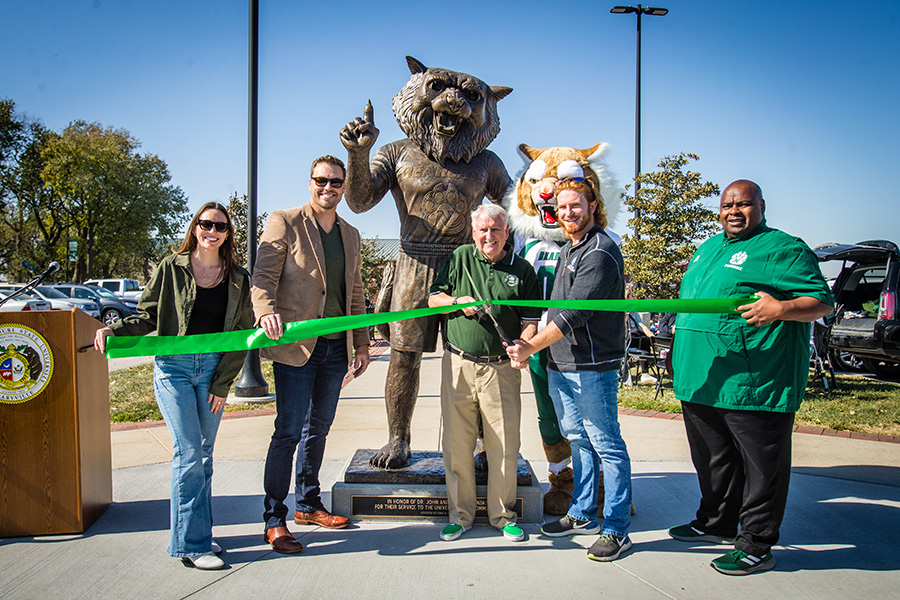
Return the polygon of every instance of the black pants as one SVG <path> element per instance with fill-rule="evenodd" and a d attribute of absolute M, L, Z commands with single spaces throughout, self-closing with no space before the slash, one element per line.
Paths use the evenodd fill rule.
<path fill-rule="evenodd" d="M 693 463 L 698 475 L 701 493 L 700 506 L 691 525 L 706 532 L 727 537 L 736 537 L 735 548 L 756 556 L 762 556 L 777 542 L 787 500 L 791 462 L 791 438 L 794 414 L 722 409 L 682 401 L 683 415 Z"/>

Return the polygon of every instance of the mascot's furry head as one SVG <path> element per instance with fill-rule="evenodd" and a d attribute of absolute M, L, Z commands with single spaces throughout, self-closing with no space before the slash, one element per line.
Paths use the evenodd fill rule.
<path fill-rule="evenodd" d="M 402 130 L 428 156 L 443 166 L 447 161 L 468 163 L 472 158 L 482 152 L 498 134 L 500 130 L 497 102 L 512 92 L 512 88 L 488 85 L 480 79 L 467 74 L 440 68 L 428 68 L 415 58 L 407 56 L 407 62 L 412 75 L 409 81 L 393 98 L 393 111 Z"/>
<path fill-rule="evenodd" d="M 556 241 L 565 241 L 567 237 L 557 221 L 556 210 L 555 182 L 560 179 L 583 178 L 592 188 L 599 199 L 605 218 L 598 223 L 605 228 L 614 221 L 620 210 L 623 191 L 602 158 L 610 146 L 601 142 L 588 149 L 579 149 L 568 147 L 553 147 L 535 149 L 521 143 L 518 148 L 525 162 L 525 166 L 516 177 L 516 181 L 504 200 L 504 206 L 508 211 L 511 229 L 521 235 L 531 238 Z"/>

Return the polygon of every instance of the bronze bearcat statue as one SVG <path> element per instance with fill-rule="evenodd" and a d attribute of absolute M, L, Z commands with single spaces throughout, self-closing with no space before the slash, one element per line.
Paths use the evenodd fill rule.
<path fill-rule="evenodd" d="M 426 307 L 429 288 L 448 255 L 459 246 L 471 241 L 471 213 L 486 196 L 493 202 L 500 203 L 511 181 L 502 161 L 486 148 L 500 131 L 497 102 L 511 92 L 511 88 L 490 86 L 472 75 L 440 68 L 426 68 L 418 59 L 406 57 L 412 76 L 392 100 L 395 117 L 408 139 L 392 142 L 380 148 L 369 161 L 369 153 L 378 135 L 371 103 L 367 104 L 364 114 L 342 128 L 340 138 L 348 153 L 345 196 L 350 209 L 359 214 L 372 208 L 391 190 L 401 222 L 401 248 L 392 281 L 385 281 L 381 289 L 391 291 L 380 295 L 375 309 L 396 311 Z M 440 318 L 430 317 L 390 323 L 388 334 L 391 350 L 385 393 L 389 432 L 389 442 L 370 459 L 372 465 L 384 468 L 401 468 L 410 457 L 410 424 L 417 397 L 422 352 L 435 352 Z"/>

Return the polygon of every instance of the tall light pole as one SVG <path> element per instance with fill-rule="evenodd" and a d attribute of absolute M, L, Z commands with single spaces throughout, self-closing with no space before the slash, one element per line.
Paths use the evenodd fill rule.
<path fill-rule="evenodd" d="M 636 58 L 636 88 L 635 121 L 635 181 L 634 196 L 637 200 L 640 187 L 640 167 L 641 147 L 640 143 L 641 137 L 641 18 L 643 14 L 654 16 L 665 16 L 668 12 L 667 8 L 645 7 L 640 4 L 636 7 L 630 6 L 615 6 L 609 11 L 614 14 L 628 14 L 633 13 L 637 15 Z M 635 208 L 635 219 L 640 217 L 640 210 Z M 639 237 L 639 232 L 635 231 L 635 237 Z"/>
<path fill-rule="evenodd" d="M 249 0 L 249 46 L 248 117 L 248 195 L 247 252 L 248 260 L 247 269 L 252 272 L 257 252 L 257 189 L 258 147 L 258 43 L 259 21 L 259 0 Z M 235 396 L 246 399 L 266 397 L 268 393 L 268 385 L 261 372 L 260 366 L 259 351 L 254 349 L 249 351 L 245 359 L 240 378 L 235 384 Z"/>

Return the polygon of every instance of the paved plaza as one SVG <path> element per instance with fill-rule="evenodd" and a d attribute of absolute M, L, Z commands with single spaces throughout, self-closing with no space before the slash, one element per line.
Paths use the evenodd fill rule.
<path fill-rule="evenodd" d="M 589 561 L 585 554 L 595 535 L 552 539 L 541 536 L 537 525 L 524 526 L 527 541 L 512 544 L 490 526 L 477 526 L 453 543 L 438 540 L 439 524 L 359 522 L 342 531 L 289 524 L 304 547 L 303 554 L 287 556 L 274 553 L 262 538 L 263 463 L 275 415 L 265 411 L 257 415 L 223 419 L 217 442 L 214 487 L 215 538 L 224 549 L 225 570 L 208 572 L 187 568 L 164 552 L 168 539 L 168 498 L 171 450 L 165 426 L 158 426 L 112 431 L 113 504 L 85 534 L 0 539 L 0 598 L 204 598 L 249 600 L 255 598 L 559 598 L 613 597 L 618 600 L 756 598 L 838 599 L 897 596 L 900 582 L 896 552 L 900 542 L 900 444 L 807 433 L 794 434 L 794 464 L 789 501 L 774 571 L 732 578 L 713 571 L 708 562 L 729 548 L 689 544 L 669 539 L 665 528 L 691 520 L 699 494 L 680 420 L 664 415 L 621 414 L 622 428 L 632 459 L 636 513 L 632 529 L 633 549 L 611 564 Z M 322 474 L 323 490 L 329 490 L 357 448 L 376 448 L 386 440 L 386 423 L 382 389 L 388 361 L 385 354 L 374 361 L 366 374 L 345 388 L 328 444 Z M 438 450 L 440 355 L 424 357 L 420 396 L 413 423 L 413 447 L 417 450 Z M 545 486 L 546 474 L 531 386 L 523 377 L 522 453 Z"/>

